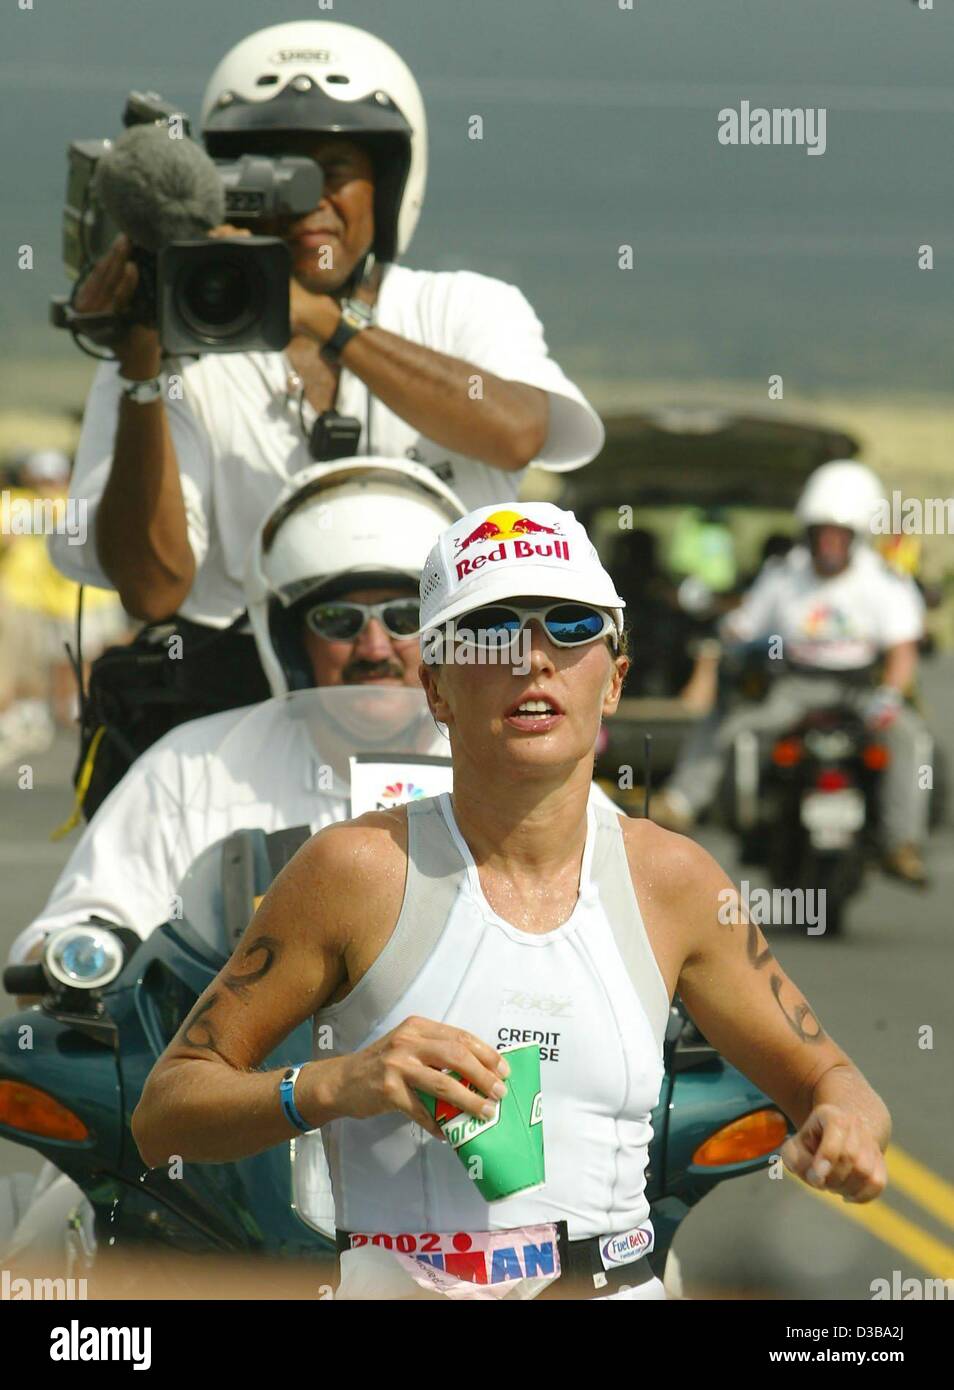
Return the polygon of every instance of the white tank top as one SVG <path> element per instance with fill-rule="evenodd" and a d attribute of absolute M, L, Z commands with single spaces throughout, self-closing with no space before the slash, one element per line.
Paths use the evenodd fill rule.
<path fill-rule="evenodd" d="M 540 1045 L 546 1180 L 543 1188 L 487 1204 L 450 1145 L 440 1143 L 398 1112 L 365 1119 L 342 1118 L 322 1127 L 339 1230 L 401 1232 L 492 1230 L 566 1219 L 571 1240 L 629 1229 L 648 1219 L 645 1177 L 651 1122 L 663 1075 L 662 1047 L 671 1002 L 641 919 L 617 815 L 590 802 L 578 900 L 568 921 L 541 936 L 519 930 L 496 914 L 483 895 L 474 860 L 456 824 L 449 794 L 408 804 L 408 877 L 398 923 L 380 956 L 347 997 L 315 1014 L 315 1029 L 330 1024 L 333 1048 L 314 1049 L 318 1059 L 363 1049 L 413 1014 L 467 1029 L 500 1048 L 534 1041 Z"/>

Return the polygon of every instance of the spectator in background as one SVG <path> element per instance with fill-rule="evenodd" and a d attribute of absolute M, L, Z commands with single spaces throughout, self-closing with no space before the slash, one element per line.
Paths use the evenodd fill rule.
<path fill-rule="evenodd" d="M 49 558 L 46 533 L 37 527 L 32 505 L 35 499 L 66 499 L 71 460 L 59 450 L 38 450 L 26 454 L 15 469 L 16 487 L 10 490 L 9 503 L 20 503 L 17 528 L 9 528 L 0 538 L 0 765 L 23 753 L 41 751 L 52 744 L 56 725 L 70 725 L 77 716 L 76 676 L 66 651 L 67 641 L 75 649 L 76 612 L 79 586 L 58 572 Z M 116 594 L 99 588 L 84 590 L 83 655 L 91 659 L 109 643 L 121 639 L 129 625 Z"/>

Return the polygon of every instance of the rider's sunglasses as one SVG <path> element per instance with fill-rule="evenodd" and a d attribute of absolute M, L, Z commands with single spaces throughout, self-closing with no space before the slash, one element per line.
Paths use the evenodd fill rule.
<path fill-rule="evenodd" d="M 609 634 L 617 646 L 617 634 L 615 624 L 608 613 L 585 604 L 561 602 L 537 607 L 526 607 L 507 604 L 490 605 L 470 611 L 454 620 L 456 635 L 479 646 L 503 645 L 515 638 L 532 619 L 540 622 L 552 642 L 559 647 L 574 647 L 589 643 Z"/>
<path fill-rule="evenodd" d="M 391 638 L 410 639 L 418 633 L 420 625 L 420 604 L 418 599 L 408 598 L 390 600 L 375 604 L 361 604 L 353 602 L 331 601 L 317 604 L 305 613 L 305 623 L 319 637 L 333 641 L 353 641 L 358 637 L 372 617 L 379 620 Z"/>

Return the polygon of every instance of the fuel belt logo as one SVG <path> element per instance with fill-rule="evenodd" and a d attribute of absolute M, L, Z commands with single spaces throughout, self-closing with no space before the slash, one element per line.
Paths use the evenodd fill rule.
<path fill-rule="evenodd" d="M 647 1221 L 638 1227 L 622 1233 L 600 1237 L 599 1244 L 601 1259 L 604 1269 L 609 1269 L 633 1262 L 651 1251 L 654 1247 L 654 1232 L 651 1222 Z"/>
<path fill-rule="evenodd" d="M 553 527 L 540 524 L 514 510 L 500 510 L 489 515 L 467 535 L 457 538 L 455 556 L 456 576 L 460 579 L 490 563 L 536 556 L 549 557 L 568 562 L 570 558 L 568 541 L 561 539 L 562 533 L 558 524 Z M 463 553 L 476 546 L 479 553 L 468 555 Z M 491 546 L 490 550 L 483 549 L 489 542 Z"/>

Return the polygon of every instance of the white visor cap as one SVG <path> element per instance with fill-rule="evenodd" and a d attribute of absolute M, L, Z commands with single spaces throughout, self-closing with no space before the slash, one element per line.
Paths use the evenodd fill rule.
<path fill-rule="evenodd" d="M 475 608 L 520 596 L 562 599 L 608 610 L 621 633 L 625 605 L 586 532 L 573 513 L 541 501 L 523 504 L 507 502 L 477 508 L 444 531 L 426 559 L 421 579 L 421 630 L 432 629 Z"/>

